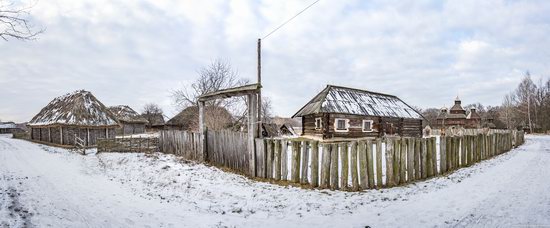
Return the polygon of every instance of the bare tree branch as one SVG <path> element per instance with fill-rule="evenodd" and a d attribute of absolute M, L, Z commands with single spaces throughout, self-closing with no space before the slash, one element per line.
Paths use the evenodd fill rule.
<path fill-rule="evenodd" d="M 29 16 L 29 11 L 36 3 L 30 5 L 25 7 L 16 7 L 13 2 L 8 2 L 5 0 L 0 0 L 0 38 L 6 41 L 10 38 L 21 40 L 35 40 L 40 33 L 44 32 L 44 29 L 35 30 L 27 17 Z"/>

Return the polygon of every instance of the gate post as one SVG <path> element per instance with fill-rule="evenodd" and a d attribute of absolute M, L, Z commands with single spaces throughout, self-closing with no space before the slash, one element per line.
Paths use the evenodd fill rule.
<path fill-rule="evenodd" d="M 255 140 L 258 136 L 258 130 L 257 132 L 258 124 L 257 118 L 258 106 L 257 104 L 258 100 L 258 94 L 247 94 L 248 108 L 248 146 L 249 168 L 249 173 L 251 177 L 256 177 L 256 159 Z"/>
<path fill-rule="evenodd" d="M 205 102 L 203 101 L 199 101 L 199 126 L 200 142 L 200 146 L 199 161 L 201 162 L 205 162 L 206 160 L 207 147 L 206 138 L 206 129 L 204 119 L 204 110 Z"/>

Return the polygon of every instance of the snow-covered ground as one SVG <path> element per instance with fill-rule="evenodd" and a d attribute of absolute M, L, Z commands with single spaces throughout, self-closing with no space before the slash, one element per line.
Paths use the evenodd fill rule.
<path fill-rule="evenodd" d="M 322 227 L 480 227 L 550 226 L 550 183 L 548 176 L 550 160 L 550 136 L 529 136 L 525 145 L 508 153 L 459 171 L 451 175 L 392 189 L 372 190 L 356 193 L 310 190 L 268 184 L 249 180 L 241 176 L 224 172 L 218 169 L 184 161 L 170 155 L 156 154 L 122 154 L 112 153 L 80 155 L 64 149 L 54 148 L 0 136 L 0 227 L 22 227 L 28 226 L 49 227 Z"/>

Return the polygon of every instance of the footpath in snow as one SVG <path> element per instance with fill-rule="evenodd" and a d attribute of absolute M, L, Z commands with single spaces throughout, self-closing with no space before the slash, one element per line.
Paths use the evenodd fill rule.
<path fill-rule="evenodd" d="M 550 183 L 547 176 L 550 162 L 550 136 L 530 136 L 522 147 L 446 176 L 391 189 L 372 190 L 356 193 L 322 190 L 307 190 L 252 181 L 241 176 L 224 172 L 218 169 L 184 161 L 174 156 L 161 154 L 128 154 L 106 153 L 83 156 L 67 150 L 45 146 L 0 136 L 0 227 L 24 227 L 28 226 L 49 227 L 310 227 L 474 227 L 549 226 L 550 222 Z"/>

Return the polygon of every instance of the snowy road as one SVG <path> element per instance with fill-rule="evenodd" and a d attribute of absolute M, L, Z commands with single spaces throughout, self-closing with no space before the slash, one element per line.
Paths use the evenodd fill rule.
<path fill-rule="evenodd" d="M 105 154 L 81 156 L 66 150 L 44 146 L 0 136 L 0 227 L 225 227 L 302 227 L 306 226 L 325 227 L 436 227 L 475 227 L 550 226 L 550 136 L 529 136 L 525 145 L 508 153 L 459 171 L 451 175 L 392 189 L 376 190 L 354 193 L 308 190 L 273 185 L 251 181 L 243 177 L 201 165 L 187 163 L 169 155 L 119 154 Z"/>

